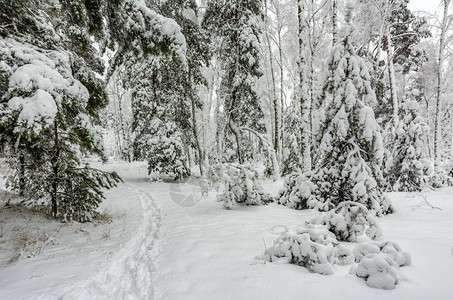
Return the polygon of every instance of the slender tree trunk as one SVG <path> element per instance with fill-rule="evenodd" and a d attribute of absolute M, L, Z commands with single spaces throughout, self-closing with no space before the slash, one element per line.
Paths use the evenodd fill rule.
<path fill-rule="evenodd" d="M 19 196 L 23 197 L 25 194 L 25 184 L 26 186 L 25 179 L 25 158 L 23 152 L 19 150 Z"/>
<path fill-rule="evenodd" d="M 57 208 L 57 194 L 58 190 L 59 172 L 59 168 L 60 148 L 59 141 L 58 124 L 56 118 L 54 121 L 54 154 L 51 160 L 52 169 L 53 173 L 52 184 L 51 199 L 52 211 L 54 218 L 55 216 L 56 218 L 58 209 Z"/>
<path fill-rule="evenodd" d="M 453 163 L 453 108 L 450 108 L 449 114 L 450 122 L 450 137 L 451 141 L 450 148 L 450 159 Z"/>
<path fill-rule="evenodd" d="M 337 42 L 338 27 L 337 22 L 337 0 L 332 0 L 332 45 L 335 46 Z"/>
<path fill-rule="evenodd" d="M 283 126 L 283 117 L 282 119 L 283 114 L 284 92 L 284 78 L 283 57 L 282 34 L 282 26 L 283 25 L 279 24 L 278 33 L 278 41 L 280 68 L 280 92 L 279 121 L 280 126 L 279 130 L 280 134 L 280 144 L 283 140 L 283 133 L 284 135 Z M 282 147 L 279 147 L 279 152 L 276 152 L 277 156 L 281 158 L 282 158 Z"/>
<path fill-rule="evenodd" d="M 244 159 L 242 154 L 241 143 L 241 133 L 238 125 L 235 121 L 237 113 L 237 109 L 236 105 L 237 99 L 237 89 L 233 86 L 231 97 L 231 105 L 229 109 L 229 119 L 228 123 L 231 131 L 235 137 L 237 148 L 237 153 L 239 164 L 244 164 Z M 238 71 L 239 65 L 239 61 L 241 56 L 241 52 L 239 42 L 239 37 L 237 31 L 234 36 L 236 44 L 236 72 Z M 235 19 L 239 22 L 239 9 L 236 5 Z"/>
<path fill-rule="evenodd" d="M 200 145 L 197 127 L 196 114 L 196 107 L 194 95 L 190 95 L 191 102 L 192 116 L 192 129 L 194 137 L 195 142 L 195 146 L 198 153 L 197 157 L 199 157 L 197 161 L 199 165 L 200 175 L 203 176 L 204 174 L 204 166 L 203 155 L 203 151 Z M 191 86 L 190 90 L 194 90 L 192 88 L 191 69 L 189 65 L 188 75 L 188 79 L 189 83 Z"/>
<path fill-rule="evenodd" d="M 390 31 L 387 24 L 386 38 L 387 44 L 387 58 L 389 78 L 392 105 L 393 113 L 392 111 L 393 127 L 395 130 L 397 126 L 399 121 L 398 110 L 398 102 L 396 86 L 395 73 L 393 59 L 393 48 L 392 39 L 390 35 Z"/>
<path fill-rule="evenodd" d="M 435 165 L 438 166 L 440 165 L 440 150 L 441 130 L 440 126 L 441 120 L 441 115 L 440 110 L 441 104 L 442 82 L 442 69 L 444 60 L 445 38 L 446 33 L 447 29 L 448 19 L 448 10 L 451 0 L 443 0 L 444 7 L 443 14 L 443 18 L 441 28 L 437 66 L 437 78 L 436 101 L 436 111 L 435 115 L 434 136 L 434 147 Z"/>
<path fill-rule="evenodd" d="M 310 106 L 309 99 L 306 94 L 306 86 L 307 82 L 305 74 L 306 70 L 306 65 L 303 40 L 304 39 L 305 25 L 303 0 L 298 0 L 298 31 L 299 57 L 298 61 L 299 89 L 301 120 L 301 134 L 302 162 L 303 164 L 302 169 L 306 172 L 311 170 L 311 150 L 310 141 L 311 129 L 309 128 L 310 122 Z"/>
<path fill-rule="evenodd" d="M 265 11 L 266 15 L 265 22 L 265 31 L 266 41 L 268 46 L 269 56 L 270 69 L 272 82 L 272 91 L 273 107 L 274 123 L 274 127 L 273 144 L 275 153 L 279 153 L 279 132 L 280 128 L 279 124 L 278 101 L 276 93 L 276 84 L 274 72 L 274 67 L 272 49 L 269 36 L 269 22 L 268 13 L 267 0 L 264 1 L 265 7 Z"/>

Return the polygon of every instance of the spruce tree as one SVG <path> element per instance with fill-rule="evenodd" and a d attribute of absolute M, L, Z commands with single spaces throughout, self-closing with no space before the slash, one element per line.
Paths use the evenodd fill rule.
<path fill-rule="evenodd" d="M 373 109 L 364 103 L 375 103 L 375 95 L 370 84 L 370 77 L 363 59 L 357 55 L 355 48 L 352 43 L 352 36 L 354 29 L 351 24 L 352 18 L 352 7 L 348 5 L 346 17 L 347 24 L 339 34 L 339 43 L 333 47 L 327 62 L 328 66 L 325 88 L 327 93 L 333 96 L 331 101 L 327 104 L 325 122 L 321 127 L 319 134 L 319 149 L 316 156 L 314 170 L 301 175 L 289 185 L 283 193 L 280 202 L 299 208 L 315 208 L 325 211 L 335 208 L 342 202 L 350 201 L 362 204 L 376 215 L 384 214 L 391 211 L 390 203 L 381 190 L 382 178 L 381 170 L 383 154 L 383 146 L 380 128 L 375 119 Z"/>
<path fill-rule="evenodd" d="M 428 180 L 426 165 L 427 157 L 425 153 L 425 145 L 429 131 L 429 127 L 422 118 L 419 113 L 419 104 L 415 101 L 408 101 L 402 104 L 402 117 L 395 131 L 395 142 L 392 155 L 393 159 L 391 166 L 385 175 L 386 182 L 391 190 L 409 192 L 419 191 L 427 184 Z"/>
<path fill-rule="evenodd" d="M 300 127 L 300 123 L 298 109 L 299 108 L 296 103 L 292 103 L 286 110 L 284 120 L 285 127 L 285 132 L 283 142 L 283 157 L 282 162 L 281 175 L 284 176 L 301 171 L 301 162 L 300 155 L 301 151 L 300 148 L 299 133 L 297 129 Z"/>

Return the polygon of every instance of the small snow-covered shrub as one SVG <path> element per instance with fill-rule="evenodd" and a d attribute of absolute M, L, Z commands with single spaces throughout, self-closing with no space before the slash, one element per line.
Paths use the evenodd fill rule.
<path fill-rule="evenodd" d="M 347 248 L 341 245 L 340 244 L 337 248 L 337 253 L 336 264 L 341 265 L 349 265 L 354 263 L 355 259 L 354 254 Z"/>
<path fill-rule="evenodd" d="M 337 208 L 331 210 L 325 213 L 320 214 L 317 218 L 314 219 L 310 222 L 316 224 L 326 225 L 328 230 L 335 234 L 336 238 L 341 241 L 356 242 L 358 237 L 365 234 L 372 239 L 376 239 L 382 237 L 382 231 L 378 225 L 374 217 L 364 205 L 349 201 L 340 203 Z"/>
<path fill-rule="evenodd" d="M 400 267 L 410 265 L 411 261 L 411 258 L 409 254 L 401 251 L 399 245 L 393 242 L 385 241 L 380 242 L 366 242 L 358 244 L 353 250 L 356 262 L 359 263 L 357 267 L 350 270 L 358 276 L 365 279 L 368 286 L 375 288 L 386 289 L 393 289 L 399 280 Z"/>
<path fill-rule="evenodd" d="M 278 203 L 296 209 L 309 209 L 307 202 L 310 198 L 316 187 L 310 180 L 311 173 L 304 173 L 300 174 L 294 173 L 285 178 L 284 186 L 277 196 Z"/>
<path fill-rule="evenodd" d="M 435 171 L 435 173 L 430 179 L 430 185 L 435 188 L 438 188 L 446 186 L 453 186 L 453 178 L 452 174 L 453 170 L 447 170 L 446 168 L 442 167 L 437 167 Z"/>
<path fill-rule="evenodd" d="M 365 279 L 367 285 L 373 288 L 386 289 L 394 289 L 396 284 L 398 283 L 398 267 L 396 263 L 388 256 L 384 254 L 380 253 L 378 254 L 371 254 L 363 258 L 355 270 L 355 274 L 359 277 Z"/>
<path fill-rule="evenodd" d="M 258 181 L 258 172 L 251 164 L 244 164 L 240 165 L 236 164 L 224 164 L 221 168 L 221 178 L 224 182 L 225 186 L 224 190 L 222 194 L 217 195 L 218 200 L 224 203 L 225 208 L 231 209 L 234 203 L 240 203 L 248 205 L 262 205 L 273 201 L 272 196 L 265 192 Z"/>
<path fill-rule="evenodd" d="M 340 246 L 334 235 L 323 226 L 308 224 L 304 227 L 300 227 L 294 230 L 289 230 L 283 233 L 279 238 L 275 240 L 273 246 L 267 249 L 264 254 L 265 259 L 270 262 L 277 261 L 284 259 L 289 263 L 295 264 L 306 267 L 310 271 L 321 274 L 329 275 L 334 273 L 333 264 L 338 263 L 343 265 L 352 263 L 354 259 L 352 253 L 346 248 Z"/>
<path fill-rule="evenodd" d="M 352 252 L 354 255 L 356 262 L 360 263 L 363 258 L 371 254 L 383 253 L 391 257 L 394 262 L 399 266 L 407 266 L 411 264 L 411 258 L 409 254 L 405 252 L 403 252 L 398 244 L 390 241 L 370 241 L 366 242 L 360 243 L 354 248 Z"/>

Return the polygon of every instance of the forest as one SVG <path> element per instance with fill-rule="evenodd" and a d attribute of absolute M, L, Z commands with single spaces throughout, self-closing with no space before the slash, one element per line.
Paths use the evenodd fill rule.
<path fill-rule="evenodd" d="M 453 62 L 453 14 L 451 0 L 424 1 L 405 0 L 0 0 L 0 280 L 16 263 L 18 277 L 32 268 L 57 275 L 64 269 L 65 256 L 79 260 L 78 251 L 115 253 L 112 259 L 86 255 L 84 263 L 106 267 L 93 280 L 69 289 L 70 278 L 65 276 L 53 286 L 46 285 L 51 279 L 43 279 L 25 295 L 19 289 L 29 283 L 23 281 L 0 283 L 10 299 L 230 299 L 267 299 L 304 297 L 300 290 L 289 287 L 283 295 L 278 289 L 298 273 L 279 264 L 302 266 L 309 273 L 325 274 L 307 292 L 307 298 L 326 299 L 328 294 L 318 294 L 327 283 L 340 290 L 341 283 L 369 294 L 368 287 L 387 290 L 401 284 L 401 294 L 377 294 L 392 299 L 422 296 L 436 288 L 438 299 L 451 299 L 453 292 L 447 281 L 452 272 L 453 238 Z M 188 255 L 182 263 L 194 279 L 186 284 L 192 288 L 171 290 L 172 280 L 159 273 L 184 280 L 173 260 Z M 250 297 L 246 297 L 239 282 L 231 281 L 232 292 L 214 292 L 238 275 L 253 280 Z M 191 266 L 204 260 L 214 269 L 222 266 L 229 270 L 222 279 L 208 278 L 213 271 Z M 259 287 L 259 266 L 269 266 L 262 280 L 279 277 L 278 286 Z M 54 266 L 32 262 L 45 254 L 58 258 Z M 244 253 L 255 253 L 238 272 L 228 267 L 240 264 Z M 441 281 L 425 279 L 424 274 L 440 271 Z M 231 254 L 233 261 L 216 259 L 214 253 L 223 258 Z M 430 266 L 420 263 L 438 256 Z M 411 237 L 410 227 L 421 229 Z M 344 298 L 358 297 L 344 292 Z M 426 10 L 416 9 L 424 2 Z M 416 281 L 426 284 L 415 288 Z M 223 231 L 225 240 L 217 240 Z"/>

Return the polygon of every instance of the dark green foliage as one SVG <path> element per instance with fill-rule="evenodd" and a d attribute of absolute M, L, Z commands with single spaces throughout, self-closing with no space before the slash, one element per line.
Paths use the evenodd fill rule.
<path fill-rule="evenodd" d="M 100 122 L 100 110 L 108 104 L 104 81 L 98 78 L 105 72 L 105 63 L 102 58 L 107 46 L 116 51 L 109 71 L 114 72 L 117 67 L 129 68 L 149 54 L 157 55 L 166 54 L 182 64 L 185 60 L 185 40 L 175 22 L 155 12 L 141 1 L 129 0 L 116 1 L 88 0 L 27 0 L 9 1 L 0 0 L 0 101 L 0 124 L 2 148 L 10 148 L 14 155 L 9 163 L 18 171 L 11 182 L 21 195 L 36 201 L 50 201 L 53 214 L 62 216 L 67 220 L 88 221 L 96 214 L 95 210 L 103 198 L 102 189 L 114 187 L 120 179 L 116 173 L 107 173 L 82 164 L 81 158 L 83 154 L 96 154 L 104 159 L 102 146 L 94 124 Z M 179 104 L 175 104 L 174 112 L 185 109 Z"/>

